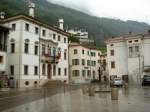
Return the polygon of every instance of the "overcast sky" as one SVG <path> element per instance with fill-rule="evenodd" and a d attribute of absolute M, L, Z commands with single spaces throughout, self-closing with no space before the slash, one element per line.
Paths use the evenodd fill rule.
<path fill-rule="evenodd" d="M 48 0 L 54 3 L 61 4 L 61 5 L 68 6 L 72 8 L 80 10 L 85 12 L 90 13 L 96 16 L 103 17 L 107 17 L 120 19 L 125 20 L 134 20 L 139 21 L 146 22 L 150 24 L 150 0 Z"/>

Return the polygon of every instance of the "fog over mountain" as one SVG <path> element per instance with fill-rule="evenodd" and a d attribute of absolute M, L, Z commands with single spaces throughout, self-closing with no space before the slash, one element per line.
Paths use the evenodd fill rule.
<path fill-rule="evenodd" d="M 46 0 L 52 3 L 60 5 L 71 8 L 76 10 L 81 11 L 88 14 L 92 15 L 92 12 L 90 12 L 90 7 L 87 6 L 86 1 L 87 0 Z"/>
<path fill-rule="evenodd" d="M 122 35 L 130 33 L 128 32 L 140 33 L 147 32 L 148 29 L 150 29 L 150 25 L 146 24 L 142 22 L 132 21 L 124 21 L 117 19 L 111 19 L 107 17 L 107 18 L 102 17 L 90 16 L 89 13 L 91 13 L 94 15 L 94 13 L 92 13 L 92 9 L 90 1 L 93 1 L 94 4 L 96 3 L 94 1 L 97 1 L 97 4 L 103 9 L 100 3 L 99 5 L 98 2 L 102 0 L 63 0 L 61 2 L 57 2 L 60 0 L 49 0 L 52 2 L 48 2 L 47 0 L 32 0 L 34 1 L 36 6 L 35 9 L 35 18 L 36 18 L 45 23 L 53 25 L 57 25 L 58 19 L 63 18 L 65 22 L 64 25 L 65 28 L 77 28 L 86 29 L 89 33 L 89 38 L 94 39 L 96 43 L 97 46 L 105 45 L 105 41 L 108 37 Z M 18 14 L 24 14 L 28 15 L 28 5 L 25 1 L 27 0 L 0 0 L 0 11 L 4 11 L 6 13 L 6 17 L 14 16 Z M 67 8 L 63 6 L 66 5 L 70 7 L 74 9 Z M 82 11 L 80 11 L 74 10 L 75 8 Z M 60 4 L 60 5 L 55 4 L 57 3 L 56 2 Z M 125 11 L 123 14 L 126 15 Z M 62 6 L 61 6 L 63 4 L 65 4 Z M 85 12 L 87 13 L 82 13 Z M 143 17 L 142 15 L 141 18 Z"/>
<path fill-rule="evenodd" d="M 53 3 L 69 7 L 74 9 L 79 10 L 86 13 L 100 17 L 106 17 L 118 19 L 125 20 L 131 20 L 143 22 L 146 22 L 150 24 L 150 12 L 149 14 L 150 9 L 149 4 L 150 4 L 150 0 L 47 0 Z"/>

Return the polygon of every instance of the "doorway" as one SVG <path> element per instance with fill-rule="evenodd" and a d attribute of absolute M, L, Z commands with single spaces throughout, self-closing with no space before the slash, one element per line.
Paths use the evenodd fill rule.
<path fill-rule="evenodd" d="M 51 79 L 51 64 L 48 64 L 47 67 L 47 74 L 48 76 L 47 75 L 48 79 Z"/>

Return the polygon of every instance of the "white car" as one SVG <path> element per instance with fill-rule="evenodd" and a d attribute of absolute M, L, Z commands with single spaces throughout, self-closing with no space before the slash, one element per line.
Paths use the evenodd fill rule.
<path fill-rule="evenodd" d="M 113 78 L 115 79 L 111 80 L 110 85 L 113 86 L 123 86 L 124 82 L 121 78 Z"/>

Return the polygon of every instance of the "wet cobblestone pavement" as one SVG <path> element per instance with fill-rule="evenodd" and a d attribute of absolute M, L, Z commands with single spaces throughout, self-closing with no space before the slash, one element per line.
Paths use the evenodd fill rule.
<path fill-rule="evenodd" d="M 133 87 L 126 90 L 122 88 L 119 88 L 119 100 L 115 101 L 113 101 L 112 102 L 110 93 L 100 92 L 102 93 L 95 93 L 95 96 L 90 96 L 87 94 L 83 94 L 81 89 L 70 91 L 63 93 L 56 94 L 52 96 L 46 97 L 39 100 L 34 101 L 3 111 L 1 112 L 150 112 L 150 87 L 146 87 L 142 88 L 143 87 L 136 88 L 138 87 Z"/>

